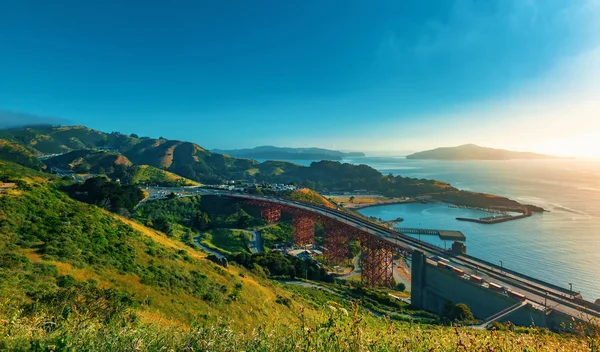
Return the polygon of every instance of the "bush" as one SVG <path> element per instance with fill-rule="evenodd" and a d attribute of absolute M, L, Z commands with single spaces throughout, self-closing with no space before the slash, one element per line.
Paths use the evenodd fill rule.
<path fill-rule="evenodd" d="M 57 278 L 57 285 L 60 287 L 65 288 L 69 288 L 74 286 L 77 284 L 77 280 L 70 275 L 62 275 Z"/>
<path fill-rule="evenodd" d="M 488 325 L 487 329 L 489 330 L 506 331 L 507 329 L 507 325 L 503 323 L 497 322 L 499 321 L 495 321 Z"/>
<path fill-rule="evenodd" d="M 288 307 L 292 306 L 291 305 L 291 301 L 290 299 L 286 297 L 278 296 L 276 300 L 276 303 L 284 305 Z"/>
<path fill-rule="evenodd" d="M 470 309 L 466 304 L 462 303 L 454 304 L 451 302 L 447 302 L 444 309 L 442 316 L 447 319 L 451 321 L 466 321 L 473 320 L 474 317 Z"/>

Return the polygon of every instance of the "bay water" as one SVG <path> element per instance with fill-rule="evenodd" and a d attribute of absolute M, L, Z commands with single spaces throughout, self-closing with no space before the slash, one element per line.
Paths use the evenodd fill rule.
<path fill-rule="evenodd" d="M 462 231 L 466 236 L 467 253 L 485 260 L 499 264 L 499 260 L 506 267 L 567 288 L 571 282 L 574 291 L 581 292 L 585 299 L 593 301 L 600 298 L 600 161 L 571 159 L 491 161 L 450 161 L 412 160 L 401 157 L 364 157 L 344 161 L 356 164 L 367 164 L 383 173 L 415 178 L 435 179 L 447 182 L 460 189 L 489 193 L 508 197 L 527 204 L 535 204 L 549 211 L 529 218 L 490 225 L 458 221 L 456 217 L 480 217 L 488 215 L 479 211 L 451 208 L 444 204 L 427 204 L 415 203 L 375 206 L 359 210 L 362 214 L 388 220 L 400 217 L 405 220 L 398 226 L 454 230 Z M 444 243 L 432 236 L 422 236 L 421 239 L 443 247 Z"/>
<path fill-rule="evenodd" d="M 600 160 L 560 159 L 492 161 L 460 161 L 414 160 L 401 157 L 358 157 L 342 161 L 354 164 L 367 164 L 383 173 L 422 179 L 434 179 L 446 182 L 460 189 L 493 194 L 507 197 L 523 203 L 542 206 L 547 212 L 524 219 L 489 225 L 457 221 L 455 217 L 468 217 L 477 218 L 490 215 L 476 210 L 451 208 L 444 204 L 430 204 L 412 203 L 375 206 L 361 209 L 361 214 L 389 220 L 400 217 L 404 219 L 399 227 L 409 227 L 457 230 L 466 234 L 467 254 L 498 264 L 501 260 L 503 266 L 566 288 L 572 283 L 574 291 L 581 292 L 585 299 L 593 301 L 600 298 Z M 422 240 L 444 247 L 444 243 L 434 236 L 421 236 Z M 287 160 L 306 166 L 310 165 L 311 160 Z"/>

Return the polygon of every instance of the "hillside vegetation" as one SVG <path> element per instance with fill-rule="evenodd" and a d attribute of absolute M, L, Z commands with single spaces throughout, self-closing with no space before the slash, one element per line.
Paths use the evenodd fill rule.
<path fill-rule="evenodd" d="M 109 147 L 119 152 L 134 165 L 146 165 L 165 170 L 192 180 L 205 183 L 218 183 L 224 180 L 243 180 L 254 182 L 293 183 L 320 192 L 333 192 L 362 190 L 381 194 L 388 197 L 412 197 L 426 195 L 442 200 L 453 199 L 459 204 L 476 206 L 514 208 L 522 207 L 518 202 L 502 197 L 482 197 L 475 193 L 461 191 L 446 183 L 433 180 L 415 179 L 390 175 L 384 176 L 378 171 L 366 165 L 354 165 L 331 161 L 314 162 L 308 167 L 281 161 L 267 161 L 261 164 L 254 160 L 233 158 L 229 156 L 210 152 L 194 143 L 164 139 L 140 138 L 134 135 L 128 136 L 115 132 L 108 134 L 96 131 L 80 126 L 66 127 L 29 128 L 0 131 L 0 138 L 20 143 L 40 153 L 53 153 L 101 147 Z M 129 180 L 133 173 L 124 168 L 119 169 L 115 167 L 115 174 L 123 173 L 121 180 Z M 542 210 L 531 207 L 535 211 Z"/>
<path fill-rule="evenodd" d="M 126 157 L 120 153 L 85 149 L 70 152 L 54 157 L 48 159 L 44 162 L 50 167 L 71 170 L 80 174 L 85 174 L 89 173 L 102 175 L 106 175 L 111 178 L 121 180 L 121 182 L 131 184 L 148 184 L 164 186 L 197 186 L 201 183 L 190 180 L 168 171 L 147 165 L 135 165 Z"/>
<path fill-rule="evenodd" d="M 298 322 L 297 312 L 276 302 L 279 296 L 288 295 L 285 290 L 255 275 L 249 270 L 234 266 L 224 269 L 205 259 L 203 253 L 157 231 L 107 212 L 97 207 L 72 200 L 59 190 L 64 181 L 0 160 L 0 180 L 17 182 L 16 188 L 0 196 L 0 295 L 5 300 L 1 306 L 25 319 L 33 319 L 40 314 L 63 314 L 52 307 L 58 302 L 67 308 L 71 303 L 62 300 L 88 300 L 91 310 L 104 311 L 105 307 L 94 308 L 90 300 L 102 299 L 110 303 L 120 297 L 132 302 L 131 309 L 140 321 L 170 321 L 178 325 L 189 326 L 195 321 L 214 324 L 225 318 L 232 326 L 243 327 L 262 322 L 275 315 L 281 318 L 283 322 Z M 83 290 L 90 290 L 88 299 L 78 293 Z M 308 314 L 312 316 L 317 313 L 312 309 Z M 10 318 L 3 314 L 0 320 Z M 70 291 L 73 287 L 80 288 L 74 292 Z M 307 304 L 300 300 L 294 304 Z"/>
<path fill-rule="evenodd" d="M 0 159 L 11 161 L 31 168 L 39 170 L 45 166 L 37 158 L 31 150 L 17 143 L 11 142 L 7 140 L 0 139 Z"/>
<path fill-rule="evenodd" d="M 272 260 L 266 255 L 239 259 L 249 268 L 231 263 L 226 269 L 206 259 L 205 254 L 176 238 L 145 226 L 135 220 L 123 218 L 95 206 L 75 201 L 60 191 L 68 182 L 10 162 L 0 161 L 0 181 L 17 183 L 15 187 L 0 195 L 0 350 L 76 351 L 80 350 L 141 351 L 172 350 L 247 351 L 299 350 L 330 351 L 402 350 L 406 351 L 457 350 L 515 351 L 586 351 L 597 347 L 597 336 L 563 336 L 532 328 L 490 332 L 440 326 L 415 322 L 399 315 L 407 305 L 390 298 L 386 293 L 332 284 L 325 286 L 329 291 L 286 285 L 265 279 L 260 263 L 276 274 L 280 268 L 288 270 L 281 255 Z M 210 206 L 200 198 L 187 201 L 198 203 L 197 207 L 178 199 L 154 202 L 163 217 L 189 218 L 189 228 L 206 226 L 201 206 Z M 215 214 L 209 219 L 225 223 L 251 217 L 240 208 L 233 217 L 219 214 L 219 203 L 211 207 Z M 152 209 L 146 207 L 139 215 L 153 214 Z M 360 297 L 365 305 L 358 301 L 349 301 Z M 389 315 L 390 319 L 382 318 L 379 314 Z"/>
<path fill-rule="evenodd" d="M 313 204 L 320 205 L 330 208 L 335 208 L 335 205 L 325 198 L 318 193 L 314 191 L 307 188 L 302 188 L 291 192 L 286 197 L 290 199 L 304 202 Z"/>
<path fill-rule="evenodd" d="M 165 186 L 199 186 L 201 183 L 180 176 L 174 173 L 156 168 L 148 165 L 142 165 L 138 166 L 134 166 L 134 171 L 131 179 L 131 183 L 140 185 L 147 184 Z"/>

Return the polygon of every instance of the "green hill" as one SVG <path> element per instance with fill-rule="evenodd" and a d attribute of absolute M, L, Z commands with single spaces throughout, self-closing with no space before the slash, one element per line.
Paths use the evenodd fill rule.
<path fill-rule="evenodd" d="M 166 170 L 192 180 L 203 182 L 218 182 L 221 178 L 237 179 L 242 178 L 247 170 L 257 166 L 258 162 L 246 159 L 237 159 L 227 156 L 213 153 L 193 143 L 162 139 L 140 138 L 135 135 L 125 135 L 117 132 L 105 133 L 80 126 L 54 127 L 44 127 L 40 127 L 0 130 L 0 138 L 18 143 L 40 154 L 46 154 L 67 153 L 75 151 L 105 149 L 122 154 L 135 165 L 147 165 Z M 101 166 L 89 164 L 90 168 Z"/>
<path fill-rule="evenodd" d="M 11 142 L 7 140 L 0 139 L 0 159 L 10 161 L 35 169 L 41 169 L 45 166 L 39 161 L 31 150 L 17 143 Z"/>
<path fill-rule="evenodd" d="M 142 165 L 138 166 L 134 166 L 134 172 L 132 178 L 132 183 L 141 185 L 144 184 L 172 185 L 181 186 L 199 186 L 200 183 L 180 176 L 171 172 L 147 165 Z"/>
<path fill-rule="evenodd" d="M 129 159 L 118 153 L 91 150 L 86 149 L 69 152 L 58 156 L 49 158 L 44 161 L 47 166 L 63 169 L 72 169 L 78 173 L 110 174 L 115 167 L 129 167 L 133 165 Z"/>
<path fill-rule="evenodd" d="M 85 174 L 89 173 L 96 174 L 103 174 L 115 179 L 120 179 L 123 183 L 140 184 L 149 184 L 165 186 L 196 186 L 201 184 L 185 178 L 168 171 L 147 165 L 135 165 L 125 156 L 117 152 L 110 152 L 84 149 L 70 152 L 50 158 L 45 160 L 45 164 L 50 167 L 68 170 L 72 170 L 78 173 Z"/>
<path fill-rule="evenodd" d="M 288 198 L 299 201 L 320 205 L 331 208 L 335 208 L 335 205 L 319 194 L 318 193 L 307 188 L 302 188 L 291 192 Z"/>
<path fill-rule="evenodd" d="M 226 270 L 207 260 L 204 253 L 162 233 L 93 206 L 73 200 L 59 190 L 67 182 L 0 160 L 0 180 L 18 183 L 16 188 L 0 196 L 0 295 L 16 308 L 38 301 L 42 310 L 53 308 L 42 303 L 50 296 L 55 301 L 71 287 L 80 286 L 93 291 L 94 295 L 106 294 L 103 289 L 112 289 L 134 300 L 133 310 L 141 322 L 149 323 L 157 319 L 188 327 L 196 320 L 215 324 L 225 317 L 232 326 L 244 327 L 263 322 L 276 315 L 284 322 L 298 322 L 297 311 L 276 302 L 280 296 L 291 296 L 285 290 L 241 267 L 229 266 Z M 2 308 L 7 308 L 0 304 L 0 321 L 4 318 Z M 300 299 L 293 305 L 309 303 Z M 318 312 L 312 310 L 308 314 L 314 317 Z"/>

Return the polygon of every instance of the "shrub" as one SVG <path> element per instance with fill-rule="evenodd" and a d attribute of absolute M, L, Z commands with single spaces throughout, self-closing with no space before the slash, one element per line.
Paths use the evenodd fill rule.
<path fill-rule="evenodd" d="M 444 317 L 451 321 L 464 321 L 473 320 L 474 317 L 470 309 L 466 304 L 462 303 L 454 304 L 451 302 L 447 302 L 444 307 L 443 316 Z"/>
<path fill-rule="evenodd" d="M 62 275 L 57 278 L 57 285 L 60 287 L 65 288 L 69 288 L 74 286 L 77 284 L 77 280 L 70 275 Z"/>

